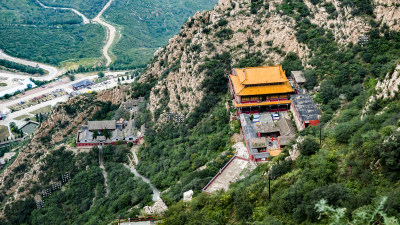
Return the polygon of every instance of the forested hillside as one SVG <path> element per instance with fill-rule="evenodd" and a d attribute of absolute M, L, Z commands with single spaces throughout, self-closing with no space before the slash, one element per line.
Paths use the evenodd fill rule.
<path fill-rule="evenodd" d="M 106 33 L 104 28 L 98 24 L 90 24 L 82 25 L 82 18 L 69 10 L 58 10 L 42 8 L 36 0 L 17 0 L 15 1 L 4 1 L 0 3 L 0 35 L 4 38 L 0 39 L 0 48 L 8 54 L 19 57 L 60 66 L 66 61 L 75 61 L 77 65 L 82 64 L 86 67 L 96 66 L 101 56 L 101 49 L 106 38 Z M 111 22 L 121 33 L 121 37 L 117 40 L 111 50 L 116 57 L 116 61 L 110 68 L 120 69 L 140 66 L 144 67 L 158 48 L 166 44 L 168 39 L 173 35 L 178 32 L 180 27 L 194 12 L 212 8 L 217 0 L 187 1 L 178 0 L 160 1 L 156 0 L 148 1 L 133 1 L 119 0 L 113 2 L 104 15 L 105 20 Z M 108 1 L 104 0 L 88 1 L 76 0 L 72 1 L 56 0 L 44 0 L 40 2 L 47 6 L 74 8 L 92 20 L 100 11 Z"/>
<path fill-rule="evenodd" d="M 146 139 L 151 144 L 141 150 L 140 158 L 148 176 L 154 176 L 154 182 L 161 188 L 177 182 L 164 196 L 170 206 L 163 224 L 314 224 L 398 224 L 400 216 L 399 197 L 399 122 L 398 110 L 400 103 L 394 95 L 388 98 L 376 97 L 393 91 L 378 85 L 388 83 L 388 79 L 398 79 L 396 65 L 400 64 L 400 34 L 396 22 L 400 6 L 394 1 L 385 4 L 369 1 L 346 2 L 308 1 L 228 1 L 221 1 L 214 11 L 196 15 L 187 22 L 179 34 L 157 55 L 142 77 L 142 83 L 134 89 L 149 94 L 151 101 L 150 113 L 158 124 L 155 128 L 155 138 Z M 183 171 L 191 171 L 207 152 L 198 146 L 191 136 L 198 135 L 200 129 L 189 130 L 203 115 L 212 115 L 213 106 L 224 103 L 227 83 L 225 65 L 238 67 L 283 64 L 285 71 L 304 69 L 307 80 L 306 86 L 311 92 L 315 101 L 321 104 L 322 115 L 322 145 L 319 144 L 320 131 L 318 127 L 310 127 L 298 135 L 306 140 L 301 144 L 287 146 L 282 155 L 272 159 L 272 163 L 262 165 L 244 180 L 231 185 L 230 190 L 210 195 L 198 194 L 191 203 L 178 202 L 183 192 L 193 189 L 199 194 L 204 174 L 193 176 Z M 163 124 L 166 112 L 184 113 L 187 117 L 186 123 L 189 133 L 182 132 L 176 137 L 172 137 L 173 129 L 182 130 L 181 125 Z M 297 160 L 291 160 L 288 152 L 298 147 L 301 154 Z M 268 199 L 268 181 L 271 177 L 271 200 Z M 214 127 L 201 119 L 206 125 L 212 135 Z M 185 160 L 177 164 L 171 162 L 178 157 Z M 193 150 L 190 159 L 183 154 Z M 193 167 L 184 164 L 189 159 Z M 220 146 L 230 143 L 223 140 Z M 319 87 L 319 92 L 314 91 L 313 87 Z M 160 164 L 159 158 L 166 159 Z M 167 174 L 160 179 L 159 174 Z M 198 163 L 198 168 L 205 164 Z"/>
<path fill-rule="evenodd" d="M 5 52 L 11 55 L 36 61 L 57 65 L 64 61 L 72 59 L 97 58 L 101 57 L 101 45 L 98 44 L 103 42 L 106 37 L 105 29 L 101 26 L 96 24 L 81 25 L 83 19 L 74 13 L 68 10 L 55 10 L 42 8 L 36 1 L 30 0 L 18 0 L 14 1 L 4 1 L 0 2 L 0 34 L 2 38 L 0 40 L 0 48 Z"/>
<path fill-rule="evenodd" d="M 77 129 L 88 120 L 103 120 L 120 119 L 116 113 L 120 103 L 129 92 L 129 87 L 121 87 L 99 93 L 86 94 L 73 99 L 66 103 L 57 106 L 47 120 L 42 123 L 34 138 L 22 143 L 16 147 L 19 155 L 10 167 L 2 171 L 0 191 L 1 213 L 0 224 L 108 224 L 119 216 L 126 217 L 135 217 L 144 206 L 152 202 L 152 191 L 149 185 L 134 175 L 123 165 L 129 163 L 131 145 L 122 145 L 108 146 L 101 149 L 104 159 L 104 172 L 99 166 L 99 148 L 80 150 L 72 147 L 74 142 Z"/>

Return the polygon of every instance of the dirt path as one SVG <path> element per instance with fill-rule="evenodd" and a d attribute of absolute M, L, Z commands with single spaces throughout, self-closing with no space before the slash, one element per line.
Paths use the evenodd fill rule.
<path fill-rule="evenodd" d="M 110 192 L 110 190 L 107 183 L 107 179 L 108 175 L 106 170 L 105 169 L 104 164 L 104 160 L 102 154 L 102 150 L 100 146 L 99 157 L 100 168 L 102 169 L 102 173 L 104 178 L 104 183 L 106 190 L 105 198 L 106 196 L 107 198 Z"/>
<path fill-rule="evenodd" d="M 101 17 L 103 13 L 107 10 L 113 1 L 114 0 L 110 0 L 104 7 L 100 12 L 92 21 L 96 22 L 105 27 L 106 27 L 107 31 L 107 40 L 105 45 L 103 48 L 103 54 L 107 61 L 105 66 L 109 66 L 112 62 L 112 60 L 109 54 L 109 50 L 115 39 L 116 35 L 116 28 L 110 24 L 106 23 Z"/>
<path fill-rule="evenodd" d="M 38 4 L 42 7 L 47 9 L 64 10 L 69 10 L 73 12 L 82 18 L 83 22 L 81 23 L 86 24 L 90 23 L 90 20 L 84 15 L 75 9 L 71 8 L 57 7 L 55 7 L 47 6 L 42 3 L 38 0 L 36 0 Z"/>
<path fill-rule="evenodd" d="M 159 201 L 161 200 L 160 196 L 160 192 L 157 188 L 152 185 L 150 180 L 147 178 L 138 173 L 138 172 L 135 167 L 138 163 L 139 162 L 137 157 L 136 152 L 138 150 L 139 146 L 134 146 L 131 148 L 131 152 L 133 156 L 133 158 L 132 160 L 129 156 L 129 161 L 130 161 L 129 165 L 125 164 L 123 165 L 127 168 L 136 176 L 140 178 L 145 182 L 148 183 L 153 191 L 153 194 L 152 199 L 154 202 Z"/>

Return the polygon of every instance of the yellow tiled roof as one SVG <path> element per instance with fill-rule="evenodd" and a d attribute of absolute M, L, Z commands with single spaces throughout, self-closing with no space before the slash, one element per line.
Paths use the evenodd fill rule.
<path fill-rule="evenodd" d="M 287 101 L 282 101 L 266 102 L 249 103 L 247 103 L 239 104 L 235 102 L 234 103 L 234 104 L 236 108 L 241 107 L 259 106 L 261 106 L 276 105 L 280 104 L 281 105 L 285 104 L 289 104 L 292 102 L 289 100 L 285 100 Z"/>
<path fill-rule="evenodd" d="M 275 66 L 256 67 L 240 68 L 235 68 L 235 71 L 239 78 L 241 84 L 245 85 L 260 84 L 265 84 L 278 83 L 287 82 L 288 80 L 283 70 L 281 65 L 277 65 Z"/>
<path fill-rule="evenodd" d="M 244 85 L 242 85 L 240 81 L 240 77 L 239 76 L 231 75 L 230 74 L 230 78 L 232 82 L 232 84 L 234 88 L 234 90 L 236 94 L 240 93 L 241 89 L 242 91 L 244 87 Z"/>
<path fill-rule="evenodd" d="M 245 87 L 245 86 L 241 84 L 239 76 L 230 75 L 230 78 L 232 82 L 234 89 L 236 95 L 241 96 L 261 95 L 270 94 L 290 93 L 294 91 L 288 81 L 283 84 L 272 85 L 256 86 Z"/>
<path fill-rule="evenodd" d="M 271 156 L 275 156 L 279 155 L 282 151 L 280 150 L 269 150 L 270 157 Z"/>
<path fill-rule="evenodd" d="M 274 85 L 259 86 L 245 87 L 238 93 L 236 94 L 239 96 L 243 96 L 260 95 L 271 94 L 290 93 L 294 91 L 289 83 L 290 82 L 285 82 L 284 84 Z"/>

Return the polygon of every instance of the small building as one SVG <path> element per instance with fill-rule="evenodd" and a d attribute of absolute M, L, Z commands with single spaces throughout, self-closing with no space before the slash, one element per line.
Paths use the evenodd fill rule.
<path fill-rule="evenodd" d="M 291 109 L 290 109 L 294 116 L 294 119 L 296 126 L 300 132 L 309 126 L 316 126 L 320 123 L 321 113 L 317 108 L 313 100 L 307 91 L 303 89 L 301 89 L 299 93 L 299 94 L 291 96 L 292 103 L 291 104 Z"/>
<path fill-rule="evenodd" d="M 134 120 L 126 121 L 122 119 L 118 121 L 113 120 L 105 121 L 89 121 L 87 125 L 83 125 L 80 130 L 78 130 L 76 142 L 76 147 L 90 147 L 96 145 L 113 145 L 120 141 L 124 143 L 132 142 L 136 144 L 139 140 L 137 132 L 134 128 Z"/>
<path fill-rule="evenodd" d="M 6 115 L 2 113 L 0 113 L 0 120 L 4 120 L 6 117 Z"/>
<path fill-rule="evenodd" d="M 93 85 L 94 83 L 88 79 L 87 79 L 80 81 L 74 84 L 72 84 L 73 90 L 76 91 L 83 88 Z"/>
<path fill-rule="evenodd" d="M 240 121 L 242 126 L 242 130 L 244 138 L 245 143 L 251 160 L 257 162 L 267 161 L 269 157 L 269 155 L 268 151 L 263 151 L 267 145 L 267 141 L 266 141 L 265 137 L 259 138 L 257 134 L 257 130 L 255 129 L 254 125 L 250 119 L 249 115 L 245 114 L 241 114 L 240 117 Z M 264 145 L 262 145 L 263 140 L 264 141 L 265 141 Z M 264 147 L 256 148 L 259 146 L 263 146 Z"/>
<path fill-rule="evenodd" d="M 233 97 L 234 105 L 237 109 L 239 114 L 244 113 L 256 113 L 268 111 L 269 112 L 284 111 L 288 110 L 290 103 L 289 96 L 294 92 L 283 70 L 281 65 L 275 66 L 258 67 L 242 68 L 234 68 L 231 75 L 229 77 L 229 81 L 230 91 Z"/>
<path fill-rule="evenodd" d="M 293 79 L 295 86 L 299 88 L 303 86 L 306 81 L 305 76 L 304 78 L 304 73 L 301 71 L 291 71 L 291 76 Z"/>
<path fill-rule="evenodd" d="M 259 137 L 276 137 L 280 135 L 280 131 L 278 125 L 274 123 L 270 124 L 271 123 L 265 123 L 263 124 L 256 124 L 257 133 Z"/>
<path fill-rule="evenodd" d="M 258 153 L 262 152 L 266 152 L 267 150 L 267 139 L 264 137 L 259 137 L 261 138 L 256 138 L 250 139 L 250 148 L 254 149 L 258 149 L 257 150 Z"/>

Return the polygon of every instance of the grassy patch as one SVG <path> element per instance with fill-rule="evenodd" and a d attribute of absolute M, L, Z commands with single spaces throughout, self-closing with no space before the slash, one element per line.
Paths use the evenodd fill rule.
<path fill-rule="evenodd" d="M 98 58 L 81 58 L 79 59 L 74 59 L 61 62 L 60 65 L 67 70 L 71 70 L 76 69 L 81 65 L 85 68 L 90 68 L 96 66 L 99 60 Z"/>
<path fill-rule="evenodd" d="M 50 112 L 51 110 L 51 106 L 47 106 L 42 108 L 41 108 L 34 111 L 30 112 L 31 114 L 46 113 Z"/>
<path fill-rule="evenodd" d="M 94 83 L 97 83 L 95 84 L 103 82 L 108 80 L 108 78 L 99 78 L 95 80 Z"/>
<path fill-rule="evenodd" d="M 9 137 L 9 133 L 8 128 L 9 127 L 0 125 L 0 140 L 3 140 Z"/>
<path fill-rule="evenodd" d="M 29 118 L 30 116 L 26 114 L 25 115 L 21 115 L 21 116 L 14 118 L 17 120 L 24 120 L 25 118 Z"/>
<path fill-rule="evenodd" d="M 3 87 L 8 85 L 5 83 L 0 83 L 0 86 L 4 86 Z"/>

